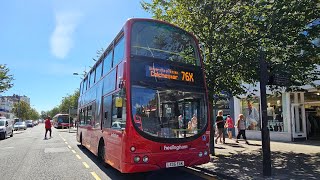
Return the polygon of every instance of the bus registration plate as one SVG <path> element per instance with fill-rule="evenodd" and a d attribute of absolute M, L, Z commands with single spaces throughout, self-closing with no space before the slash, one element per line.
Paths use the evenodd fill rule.
<path fill-rule="evenodd" d="M 177 161 L 175 162 L 166 162 L 166 168 L 174 167 L 183 166 L 184 166 L 184 161 Z"/>

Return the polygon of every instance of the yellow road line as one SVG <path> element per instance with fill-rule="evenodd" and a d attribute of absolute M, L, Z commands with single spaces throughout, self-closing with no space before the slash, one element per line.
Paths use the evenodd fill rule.
<path fill-rule="evenodd" d="M 94 180 L 101 180 L 99 176 L 94 172 L 91 172 L 92 176 L 96 179 Z"/>
<path fill-rule="evenodd" d="M 68 144 L 68 148 L 72 149 L 73 148 L 69 145 Z"/>
<path fill-rule="evenodd" d="M 78 155 L 75 156 L 79 159 L 83 159 Z"/>
<path fill-rule="evenodd" d="M 76 153 L 76 151 L 74 150 L 71 151 L 74 153 Z"/>
<path fill-rule="evenodd" d="M 84 166 L 88 169 L 89 169 L 89 165 L 85 162 L 82 162 Z"/>

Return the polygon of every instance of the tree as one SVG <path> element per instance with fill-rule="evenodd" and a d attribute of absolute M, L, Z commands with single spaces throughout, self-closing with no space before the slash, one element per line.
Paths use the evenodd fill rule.
<path fill-rule="evenodd" d="M 78 107 L 78 99 L 80 95 L 80 94 L 79 90 L 77 90 L 71 95 L 69 95 L 64 98 L 59 106 L 60 112 L 63 113 L 67 113 L 69 112 L 69 108 L 72 108 L 73 109 Z"/>
<path fill-rule="evenodd" d="M 29 115 L 30 105 L 27 103 L 23 101 L 19 101 L 18 103 L 15 103 L 13 108 L 12 111 L 15 115 L 16 116 L 21 119 L 25 120 L 29 119 Z"/>
<path fill-rule="evenodd" d="M 80 95 L 79 89 L 76 89 L 72 95 L 68 95 L 65 97 L 63 99 L 59 105 L 53 108 L 53 109 L 46 112 L 42 112 L 42 117 L 47 116 L 45 115 L 50 115 L 52 117 L 59 113 L 69 113 L 69 108 L 72 109 L 77 109 L 78 105 L 78 99 Z"/>
<path fill-rule="evenodd" d="M 42 119 L 46 119 L 47 115 L 47 112 L 43 111 L 41 111 L 40 119 L 41 118 Z"/>
<path fill-rule="evenodd" d="M 54 107 L 53 109 L 47 112 L 47 116 L 48 115 L 52 118 L 53 117 L 57 114 L 60 113 L 59 107 Z"/>
<path fill-rule="evenodd" d="M 289 90 L 304 84 L 310 84 L 319 77 L 314 72 L 315 64 L 320 64 L 319 53 L 319 48 L 311 42 L 319 36 L 319 25 L 307 26 L 320 17 L 317 1 L 307 0 L 295 0 L 273 1 L 262 0 L 256 1 L 210 0 L 209 1 L 197 0 L 154 0 L 150 3 L 142 2 L 142 7 L 146 10 L 152 13 L 154 18 L 163 20 L 174 24 L 193 33 L 205 47 L 205 69 L 210 99 L 224 91 L 231 95 L 236 95 L 243 94 L 246 90 L 242 83 L 254 84 L 259 81 L 259 63 L 258 58 L 260 54 L 259 49 L 263 48 L 265 52 L 265 59 L 272 67 L 272 71 L 284 73 L 289 76 L 290 82 L 284 86 Z"/>
<path fill-rule="evenodd" d="M 31 108 L 30 108 L 28 112 L 28 118 L 26 119 L 30 119 L 35 120 L 39 119 L 40 115 L 39 114 L 36 110 L 37 109 Z"/>
<path fill-rule="evenodd" d="M 5 64 L 0 64 L 0 93 L 1 93 L 9 89 L 13 86 L 13 83 L 11 83 L 14 79 L 13 80 L 13 76 L 8 74 L 9 72 L 9 68 L 7 68 Z"/>

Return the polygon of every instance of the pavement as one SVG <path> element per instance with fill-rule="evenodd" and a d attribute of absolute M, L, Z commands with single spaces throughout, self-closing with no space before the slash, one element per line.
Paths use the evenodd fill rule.
<path fill-rule="evenodd" d="M 263 176 L 263 160 L 261 140 L 249 140 L 249 146 L 243 140 L 239 140 L 239 143 L 235 143 L 235 140 L 226 138 L 226 144 L 221 143 L 215 144 L 215 156 L 211 156 L 211 162 L 196 167 L 205 173 L 214 174 L 223 179 L 298 179 L 320 179 L 320 141 L 289 142 L 270 142 L 271 156 L 271 177 Z"/>

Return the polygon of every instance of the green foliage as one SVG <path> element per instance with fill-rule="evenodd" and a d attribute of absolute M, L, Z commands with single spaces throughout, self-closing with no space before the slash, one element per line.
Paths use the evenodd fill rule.
<path fill-rule="evenodd" d="M 8 74 L 9 72 L 9 68 L 7 68 L 5 64 L 0 64 L 0 93 L 1 93 L 9 89 L 13 86 L 13 83 L 11 83 L 14 79 L 13 80 L 13 76 Z"/>
<path fill-rule="evenodd" d="M 313 73 L 316 64 L 320 64 L 319 52 L 319 48 L 311 42 L 320 36 L 320 25 L 309 26 L 307 25 L 320 17 L 318 5 L 320 1 L 308 0 L 293 0 L 273 1 L 261 0 L 257 1 L 209 0 L 205 1 L 201 0 L 153 0 L 150 4 L 142 1 L 141 5 L 147 11 L 153 14 L 154 18 L 166 21 L 174 24 L 193 33 L 205 47 L 205 68 L 210 97 L 215 94 L 219 95 L 223 90 L 233 95 L 243 94 L 246 90 L 242 83 L 254 84 L 259 81 L 259 60 L 260 48 L 264 48 L 266 61 L 271 64 L 274 72 L 283 73 L 289 75 L 290 81 L 286 88 L 289 90 L 304 84 L 310 84 L 319 77 Z"/>
<path fill-rule="evenodd" d="M 69 108 L 72 109 L 77 109 L 78 105 L 78 99 L 80 95 L 80 94 L 79 90 L 76 90 L 72 95 L 68 95 L 65 97 L 63 99 L 60 105 L 59 105 L 55 107 L 51 110 L 44 113 L 43 114 L 44 117 L 48 115 L 50 115 L 51 118 L 57 114 L 60 113 L 64 113 L 68 114 L 69 112 Z"/>
<path fill-rule="evenodd" d="M 40 116 L 38 112 L 33 108 L 31 108 L 29 104 L 23 101 L 21 101 L 19 102 L 14 104 L 13 110 L 12 111 L 15 115 L 16 116 L 21 119 L 26 120 L 35 120 L 39 119 Z"/>
<path fill-rule="evenodd" d="M 55 116 L 56 114 L 60 113 L 59 107 L 54 107 L 53 109 L 47 112 L 47 117 L 49 115 L 51 118 Z"/>
<path fill-rule="evenodd" d="M 40 119 L 41 118 L 42 119 L 46 119 L 47 115 L 47 112 L 43 111 L 41 111 Z"/>

